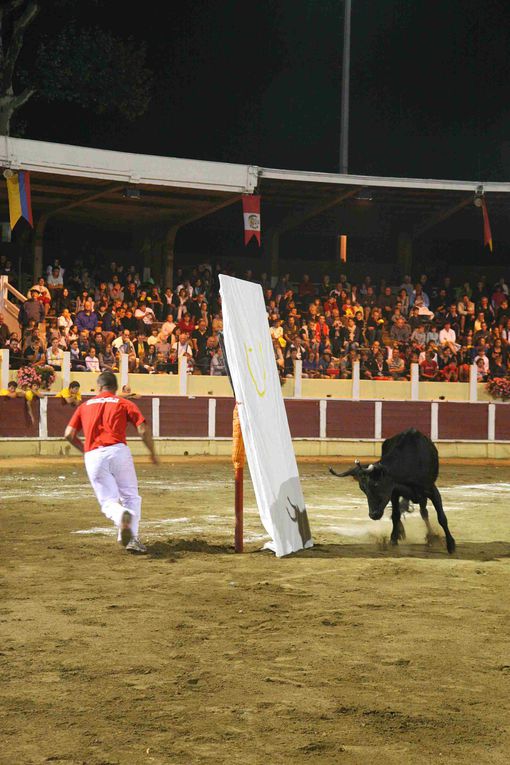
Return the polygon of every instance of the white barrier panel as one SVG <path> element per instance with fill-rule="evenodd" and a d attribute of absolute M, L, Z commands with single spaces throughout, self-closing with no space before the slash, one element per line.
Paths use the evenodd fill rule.
<path fill-rule="evenodd" d="M 313 544 L 296 462 L 269 330 L 262 290 L 259 285 L 230 277 L 220 275 L 224 336 L 227 358 L 239 411 L 240 424 L 262 524 L 274 542 L 266 544 L 280 557 Z"/>

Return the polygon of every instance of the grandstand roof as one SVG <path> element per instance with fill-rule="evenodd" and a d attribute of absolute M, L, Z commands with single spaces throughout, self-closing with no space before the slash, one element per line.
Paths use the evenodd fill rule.
<path fill-rule="evenodd" d="M 258 187 L 263 199 L 264 227 L 277 227 L 284 231 L 305 221 L 321 220 L 335 226 L 333 211 L 339 206 L 346 210 L 371 202 L 383 213 L 386 221 L 396 219 L 402 225 L 419 232 L 468 205 L 480 184 L 490 200 L 491 212 L 510 212 L 510 183 L 379 177 L 274 169 L 254 166 L 134 154 L 6 137 L 0 138 L 0 167 L 31 171 L 32 200 L 35 219 L 44 214 L 57 215 L 68 220 L 93 221 L 100 225 L 115 226 L 124 223 L 163 223 L 169 226 L 184 224 L 208 215 L 239 198 L 242 193 L 253 193 Z M 0 184 L 0 211 L 7 220 L 7 198 L 5 184 Z M 140 190 L 140 199 L 128 196 L 134 189 Z"/>

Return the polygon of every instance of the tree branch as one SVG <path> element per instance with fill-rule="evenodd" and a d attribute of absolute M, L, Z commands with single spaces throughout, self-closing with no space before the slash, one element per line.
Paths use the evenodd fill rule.
<path fill-rule="evenodd" d="M 21 50 L 23 42 L 24 33 L 26 29 L 32 22 L 39 11 L 39 7 L 36 0 L 30 0 L 24 11 L 18 19 L 13 22 L 13 32 L 5 56 L 1 81 L 3 93 L 12 91 L 12 83 L 15 65 Z M 23 4 L 18 0 L 11 0 L 11 3 L 4 10 L 11 11 Z"/>

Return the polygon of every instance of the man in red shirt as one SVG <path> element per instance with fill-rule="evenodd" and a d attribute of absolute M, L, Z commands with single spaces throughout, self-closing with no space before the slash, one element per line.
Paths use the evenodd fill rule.
<path fill-rule="evenodd" d="M 84 452 L 85 465 L 90 482 L 103 512 L 118 527 L 118 540 L 129 552 L 143 554 L 148 551 L 138 538 L 138 530 L 141 514 L 141 498 L 138 493 L 138 482 L 131 453 L 126 442 L 126 429 L 128 421 L 133 423 L 150 453 L 153 462 L 157 463 L 152 436 L 143 416 L 138 407 L 130 400 L 117 394 L 117 380 L 112 372 L 105 371 L 97 377 L 97 395 L 85 401 L 76 409 L 65 431 L 65 438 L 80 451 Z M 77 437 L 80 430 L 84 432 L 85 444 Z"/>

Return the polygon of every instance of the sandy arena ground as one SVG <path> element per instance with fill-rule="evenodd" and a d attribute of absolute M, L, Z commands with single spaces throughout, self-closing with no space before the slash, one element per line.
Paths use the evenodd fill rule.
<path fill-rule="evenodd" d="M 387 546 L 391 521 L 370 522 L 364 500 L 355 482 L 329 477 L 326 465 L 307 462 L 300 467 L 316 547 L 305 553 L 279 560 L 260 549 L 264 539 L 249 480 L 245 481 L 247 554 L 232 554 L 232 470 L 227 463 L 190 458 L 153 467 L 141 459 L 138 468 L 144 505 L 143 535 L 151 554 L 137 559 L 117 547 L 113 531 L 98 509 L 79 459 L 2 461 L 0 469 L 3 588 L 1 602 L 0 762 L 4 765 L 64 764 L 109 765 L 336 763 L 411 765 L 415 763 L 509 763 L 510 655 L 509 641 L 510 544 L 509 511 L 510 467 L 458 466 L 442 468 L 439 485 L 458 552 L 449 558 L 442 537 L 429 547 L 418 511 L 406 517 L 407 541 L 396 549 Z"/>

